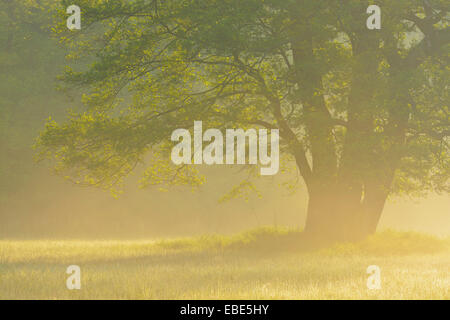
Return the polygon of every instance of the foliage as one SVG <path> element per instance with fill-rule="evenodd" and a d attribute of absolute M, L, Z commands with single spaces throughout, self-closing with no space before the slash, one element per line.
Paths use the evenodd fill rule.
<path fill-rule="evenodd" d="M 184 183 L 196 183 L 197 179 L 185 179 L 192 174 L 170 164 L 168 155 L 154 150 L 169 149 L 171 132 L 178 128 L 190 128 L 195 120 L 202 120 L 207 127 L 224 128 L 258 126 L 281 129 L 283 150 L 294 158 L 305 182 L 338 179 L 344 175 L 350 185 L 366 186 L 376 178 L 388 190 L 410 193 L 427 190 L 448 191 L 449 164 L 448 141 L 449 114 L 448 109 L 448 22 L 446 1 L 376 1 L 383 9 L 382 31 L 368 31 L 365 26 L 367 1 L 248 0 L 203 1 L 199 0 L 145 1 L 99 1 L 75 1 L 83 10 L 83 27 L 81 32 L 68 32 L 63 22 L 64 8 L 61 9 L 59 32 L 61 40 L 72 48 L 70 58 L 78 62 L 67 68 L 64 79 L 68 86 L 86 88 L 84 112 L 70 115 L 65 123 L 49 122 L 38 143 L 42 156 L 56 159 L 57 169 L 74 178 L 77 183 L 113 188 L 149 155 L 157 154 L 157 166 L 153 163 L 147 176 L 154 181 L 181 183 L 174 176 L 182 174 Z M 395 171 L 395 182 L 391 183 Z"/>

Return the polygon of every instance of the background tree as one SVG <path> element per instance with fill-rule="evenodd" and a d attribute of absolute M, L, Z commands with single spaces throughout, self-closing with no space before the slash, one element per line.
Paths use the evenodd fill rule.
<path fill-rule="evenodd" d="M 0 0 L 0 154 L 0 205 L 7 202 L 13 194 L 22 189 L 36 171 L 36 164 L 32 161 L 33 153 L 32 146 L 35 138 L 49 114 L 59 109 L 62 100 L 54 95 L 55 78 L 64 62 L 64 51 L 59 49 L 50 29 L 51 17 L 47 11 L 50 7 L 47 0 L 39 1 L 18 1 Z"/>
<path fill-rule="evenodd" d="M 192 128 L 194 120 L 202 120 L 206 128 L 256 127 L 279 128 L 282 141 L 282 150 L 296 165 L 309 193 L 308 214 L 305 231 L 314 237 L 338 239 L 360 238 L 375 231 L 387 197 L 394 192 L 448 192 L 449 163 L 448 56 L 449 48 L 448 5 L 442 0 L 373 1 L 382 8 L 382 30 L 374 31 L 366 28 L 368 1 L 249 0 L 93 1 L 75 1 L 82 9 L 82 31 L 66 33 L 65 28 L 65 9 L 70 3 L 62 2 L 59 33 L 72 50 L 70 57 L 77 61 L 67 69 L 63 79 L 69 86 L 87 88 L 83 100 L 87 109 L 82 113 L 72 113 L 65 123 L 48 122 L 38 141 L 41 156 L 56 159 L 56 169 L 76 182 L 106 188 L 114 188 L 142 162 L 150 162 L 142 183 L 148 185 L 202 184 L 203 180 L 193 166 L 174 167 L 170 162 L 171 132 L 178 128 Z"/>

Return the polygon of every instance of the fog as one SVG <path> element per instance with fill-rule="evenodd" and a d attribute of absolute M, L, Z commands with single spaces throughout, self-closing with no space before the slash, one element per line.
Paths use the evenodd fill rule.
<path fill-rule="evenodd" d="M 176 237 L 215 233 L 228 234 L 262 226 L 284 226 L 292 228 L 300 228 L 304 227 L 307 199 L 306 190 L 299 184 L 294 193 L 279 185 L 280 179 L 269 178 L 261 180 L 258 184 L 262 195 L 261 199 L 251 194 L 249 200 L 235 199 L 220 204 L 218 200 L 242 178 L 236 169 L 210 169 L 212 173 L 206 185 L 194 192 L 187 188 L 174 189 L 169 192 L 162 192 L 156 189 L 139 189 L 133 181 L 128 184 L 123 193 L 116 199 L 108 192 L 90 188 L 77 187 L 59 177 L 50 174 L 50 170 L 39 168 L 37 177 L 33 177 L 19 190 L 9 196 L 2 204 L 0 215 L 0 238 L 33 239 L 146 239 L 161 237 Z M 388 229 L 420 231 L 442 236 L 450 235 L 448 207 L 450 209 L 450 201 L 448 197 L 434 195 L 424 199 L 394 198 L 387 203 L 378 230 Z"/>
<path fill-rule="evenodd" d="M 50 30 L 50 17 L 45 10 L 28 10 L 25 3 L 13 1 L 1 3 L 0 23 L 8 27 L 0 31 L 0 43 L 9 45 L 0 48 L 0 238 L 40 239 L 53 238 L 77 238 L 100 239 L 174 237 L 212 233 L 231 233 L 266 225 L 286 226 L 292 228 L 304 228 L 307 200 L 306 188 L 300 183 L 295 186 L 295 192 L 279 186 L 283 181 L 281 176 L 261 178 L 257 184 L 261 191 L 262 199 L 252 194 L 247 202 L 239 198 L 225 203 L 219 203 L 220 198 L 244 177 L 237 167 L 232 169 L 217 167 L 208 169 L 208 183 L 194 193 L 188 188 L 181 188 L 163 192 L 151 188 L 142 190 L 137 187 L 138 174 L 129 180 L 123 193 L 117 200 L 107 191 L 77 187 L 52 174 L 50 163 L 34 163 L 32 145 L 49 116 L 62 121 L 67 109 L 79 107 L 79 98 L 71 99 L 56 89 L 58 83 L 55 78 L 60 75 L 65 65 L 64 57 L 67 52 L 59 47 Z M 393 198 L 387 203 L 378 230 L 389 228 L 425 232 L 441 235 L 450 235 L 450 197 L 446 196 L 431 195 L 424 199 Z"/>

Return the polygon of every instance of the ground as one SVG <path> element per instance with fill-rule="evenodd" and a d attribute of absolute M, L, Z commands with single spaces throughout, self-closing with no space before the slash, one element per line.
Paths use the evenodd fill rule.
<path fill-rule="evenodd" d="M 421 234 L 389 231 L 381 232 L 362 242 L 354 244 L 348 243 L 319 248 L 304 244 L 300 232 L 283 229 L 265 228 L 233 236 L 208 236 L 184 239 L 139 241 L 0 241 L 0 299 L 450 299 L 450 239 L 440 239 Z M 69 265 L 78 265 L 81 269 L 81 290 L 68 290 L 66 286 L 66 270 Z M 375 264 L 381 268 L 381 290 L 369 290 L 367 286 L 367 267 Z"/>

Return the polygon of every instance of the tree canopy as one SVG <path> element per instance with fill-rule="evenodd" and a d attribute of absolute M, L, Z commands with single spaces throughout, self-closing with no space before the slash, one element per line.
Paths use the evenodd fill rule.
<path fill-rule="evenodd" d="M 108 188 L 114 187 L 140 163 L 149 164 L 142 184 L 159 185 L 201 184 L 203 180 L 193 166 L 174 166 L 170 161 L 171 133 L 178 128 L 192 128 L 194 121 L 201 120 L 207 128 L 242 128 L 259 127 L 279 129 L 283 151 L 287 156 L 287 162 L 295 163 L 310 195 L 309 215 L 311 224 L 316 220 L 326 220 L 333 226 L 335 219 L 325 219 L 320 213 L 331 208 L 312 208 L 328 196 L 344 203 L 340 211 L 353 214 L 334 215 L 338 219 L 360 221 L 353 213 L 370 217 L 355 228 L 374 230 L 387 196 L 394 192 L 413 193 L 427 191 L 447 192 L 450 165 L 448 138 L 450 125 L 448 104 L 449 56 L 448 2 L 441 0 L 356 1 L 260 0 L 131 0 L 72 1 L 82 8 L 82 30 L 69 32 L 65 24 L 67 1 L 63 1 L 57 31 L 61 40 L 71 48 L 70 62 L 62 79 L 70 87 L 83 88 L 85 111 L 71 114 L 65 123 L 49 121 L 37 144 L 42 156 L 56 159 L 56 169 L 78 183 Z M 366 8 L 374 3 L 382 9 L 382 26 L 380 30 L 368 30 Z"/>

